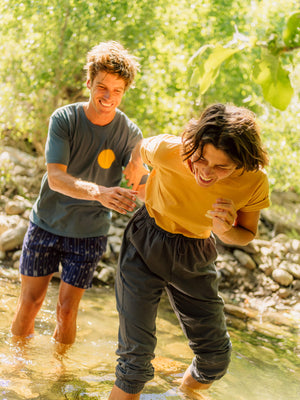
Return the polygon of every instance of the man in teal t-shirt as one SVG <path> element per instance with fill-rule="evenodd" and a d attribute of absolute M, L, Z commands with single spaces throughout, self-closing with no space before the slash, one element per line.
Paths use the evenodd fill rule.
<path fill-rule="evenodd" d="M 50 119 L 45 155 L 46 155 L 47 171 L 43 178 L 39 196 L 33 207 L 30 217 L 30 224 L 24 240 L 20 262 L 21 282 L 21 291 L 16 312 L 12 324 L 12 333 L 16 336 L 29 337 L 33 335 L 35 318 L 41 307 L 46 294 L 49 282 L 61 263 L 62 273 L 57 306 L 57 323 L 53 336 L 58 343 L 73 344 L 76 334 L 76 321 L 79 303 L 86 288 L 91 286 L 94 271 L 106 247 L 107 235 L 110 224 L 111 210 L 124 214 L 134 209 L 136 196 L 142 197 L 143 185 L 139 185 L 142 177 L 146 172 L 140 158 L 134 158 L 131 153 L 136 144 L 142 139 L 141 131 L 118 107 L 126 90 L 131 86 L 138 68 L 136 58 L 128 53 L 118 42 L 101 42 L 87 54 L 87 86 L 90 91 L 89 101 L 65 106 L 56 110 Z M 120 187 L 123 167 L 127 166 L 126 175 L 133 184 L 133 190 Z"/>

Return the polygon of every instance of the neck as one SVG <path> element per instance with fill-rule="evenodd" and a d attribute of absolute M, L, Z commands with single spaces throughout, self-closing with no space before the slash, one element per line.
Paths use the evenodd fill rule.
<path fill-rule="evenodd" d="M 108 114 L 96 112 L 95 111 L 89 103 L 84 103 L 83 107 L 85 114 L 89 121 L 96 125 L 103 126 L 108 125 L 114 118 L 116 113 L 115 109 L 114 112 Z"/>

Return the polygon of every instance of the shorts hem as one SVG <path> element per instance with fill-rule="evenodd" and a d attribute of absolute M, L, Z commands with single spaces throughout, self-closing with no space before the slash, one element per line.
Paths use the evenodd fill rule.
<path fill-rule="evenodd" d="M 27 273 L 26 272 L 21 270 L 20 268 L 19 270 L 20 274 L 26 276 L 37 278 L 40 277 L 45 277 L 49 275 L 56 274 L 54 273 L 58 272 L 58 270 L 53 272 L 50 272 L 45 274 L 41 274 L 35 275 Z"/>

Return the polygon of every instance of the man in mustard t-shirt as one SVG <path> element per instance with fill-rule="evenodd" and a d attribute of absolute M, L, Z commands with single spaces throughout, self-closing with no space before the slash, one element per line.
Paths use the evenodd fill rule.
<path fill-rule="evenodd" d="M 227 244 L 247 245 L 256 235 L 260 210 L 269 206 L 269 192 L 267 176 L 262 168 L 267 164 L 267 157 L 262 147 L 257 124 L 253 113 L 246 109 L 229 105 L 216 104 L 207 108 L 198 120 L 192 119 L 186 127 L 182 136 L 162 135 L 145 139 L 136 151 L 140 151 L 143 161 L 153 169 L 147 182 L 145 206 L 138 210 L 127 226 L 121 250 L 116 285 L 117 304 L 120 321 L 118 354 L 119 358 L 116 370 L 116 381 L 109 398 L 111 400 L 138 400 L 145 383 L 153 378 L 154 369 L 151 363 L 156 345 L 156 328 L 155 323 L 158 305 L 164 288 L 167 292 L 171 303 L 195 356 L 183 377 L 181 389 L 193 398 L 197 398 L 196 390 L 205 389 L 225 374 L 230 361 L 231 345 L 224 318 L 222 299 L 218 295 L 217 276 L 214 261 L 217 256 L 214 234 Z"/>

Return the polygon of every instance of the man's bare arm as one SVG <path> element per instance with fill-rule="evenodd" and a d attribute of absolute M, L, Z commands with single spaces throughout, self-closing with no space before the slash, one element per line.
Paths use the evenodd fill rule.
<path fill-rule="evenodd" d="M 135 203 L 137 192 L 133 190 L 119 187 L 107 187 L 98 185 L 92 182 L 82 180 L 67 173 L 67 165 L 51 163 L 47 164 L 48 180 L 50 189 L 74 198 L 86 200 L 92 200 L 100 202 L 103 206 L 123 214 L 133 211 L 136 205 Z"/>

